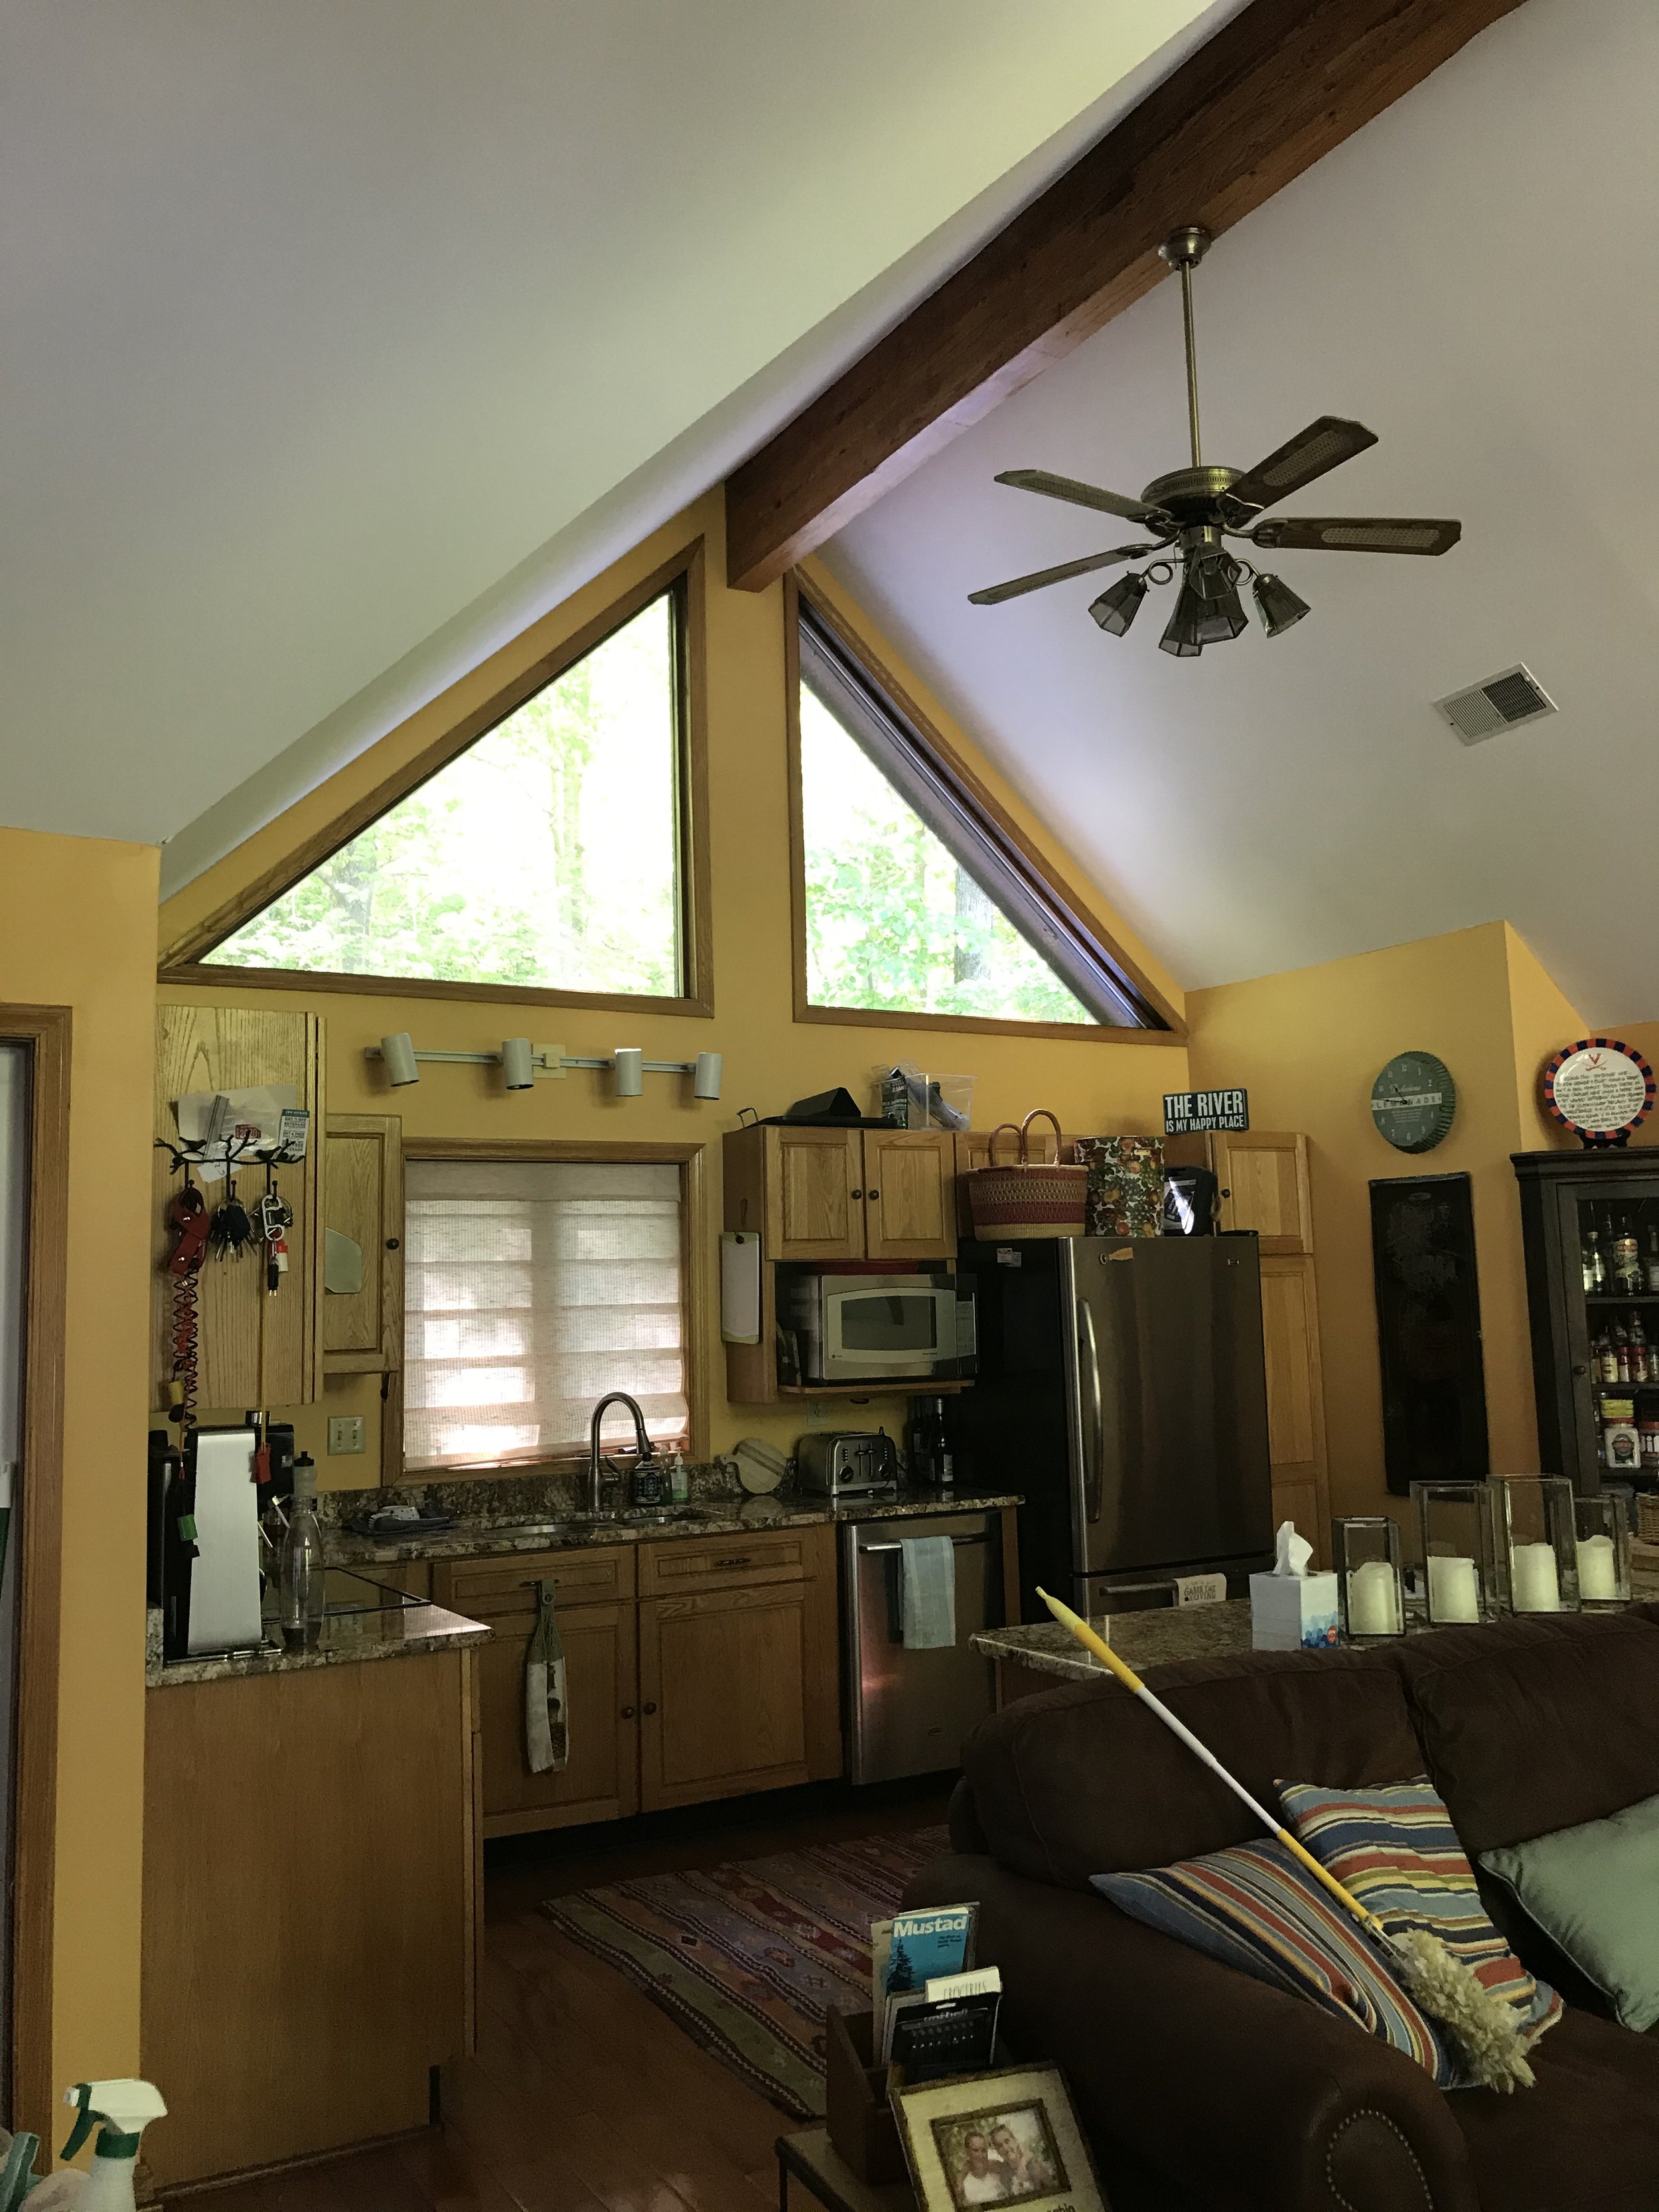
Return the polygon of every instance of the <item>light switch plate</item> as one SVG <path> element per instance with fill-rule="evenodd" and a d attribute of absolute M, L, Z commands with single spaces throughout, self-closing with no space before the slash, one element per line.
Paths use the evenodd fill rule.
<path fill-rule="evenodd" d="M 330 1416 L 328 1421 L 327 1449 L 330 1455 L 360 1453 L 365 1450 L 365 1419 L 360 1416 Z"/>

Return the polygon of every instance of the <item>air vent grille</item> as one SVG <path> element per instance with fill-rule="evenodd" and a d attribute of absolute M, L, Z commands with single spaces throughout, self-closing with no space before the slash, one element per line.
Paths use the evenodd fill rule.
<path fill-rule="evenodd" d="M 1480 684 L 1434 702 L 1435 707 L 1466 745 L 1479 743 L 1498 732 L 1557 713 L 1557 707 L 1524 665 L 1519 665 Z"/>

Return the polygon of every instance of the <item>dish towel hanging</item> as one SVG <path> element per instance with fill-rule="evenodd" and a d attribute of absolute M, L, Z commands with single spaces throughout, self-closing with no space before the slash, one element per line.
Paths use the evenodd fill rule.
<path fill-rule="evenodd" d="M 526 1651 L 525 1690 L 526 1758 L 532 1773 L 563 1770 L 568 1760 L 568 1741 L 566 1662 L 556 1615 L 555 1585 L 551 1578 L 537 1579 L 538 1615 Z"/>
<path fill-rule="evenodd" d="M 902 1641 L 905 1648 L 913 1650 L 954 1647 L 956 1638 L 954 1543 L 949 1535 L 901 1539 L 900 1554 Z"/>

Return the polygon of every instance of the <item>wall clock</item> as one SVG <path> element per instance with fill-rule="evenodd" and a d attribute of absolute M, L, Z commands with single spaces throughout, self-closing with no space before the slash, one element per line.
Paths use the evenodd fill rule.
<path fill-rule="evenodd" d="M 1450 1131 L 1455 1110 L 1455 1089 L 1450 1073 L 1438 1057 L 1423 1051 L 1407 1051 L 1394 1057 L 1377 1075 L 1371 1092 L 1371 1109 L 1377 1131 L 1395 1148 L 1407 1153 L 1423 1153 L 1438 1145 Z"/>
<path fill-rule="evenodd" d="M 1587 1146 L 1622 1146 L 1647 1117 L 1654 1104 L 1656 1085 L 1653 1070 L 1640 1051 L 1620 1040 L 1599 1036 L 1562 1048 L 1546 1065 L 1543 1079 L 1543 1100 L 1557 1123 L 1573 1131 Z"/>

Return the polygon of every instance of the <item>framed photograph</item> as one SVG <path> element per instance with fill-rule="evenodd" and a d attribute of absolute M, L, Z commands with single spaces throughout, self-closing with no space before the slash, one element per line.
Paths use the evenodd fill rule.
<path fill-rule="evenodd" d="M 923 2212 L 981 2212 L 981 2208 L 1018 2206 L 1036 2212 L 1108 2212 L 1091 2159 L 1075 2117 L 1063 2076 L 1056 2067 L 1014 2067 L 894 2090 L 891 2098 L 910 2174 Z"/>

